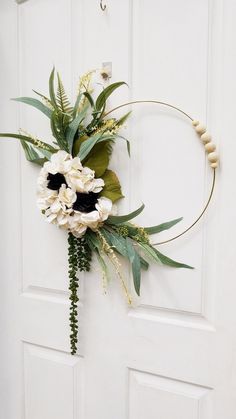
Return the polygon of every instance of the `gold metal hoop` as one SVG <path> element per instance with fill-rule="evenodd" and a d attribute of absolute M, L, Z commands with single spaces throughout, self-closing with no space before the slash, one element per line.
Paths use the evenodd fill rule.
<path fill-rule="evenodd" d="M 151 244 L 153 245 L 160 245 L 171 242 L 182 236 L 192 229 L 200 220 L 203 216 L 209 206 L 210 202 L 211 202 L 216 182 L 216 175 L 215 168 L 213 168 L 213 174 L 211 187 L 209 196 L 204 207 L 199 216 L 195 219 L 193 223 L 183 231 L 177 235 L 169 239 L 159 242 Z M 124 107 L 136 104 L 151 104 L 149 103 L 155 104 L 162 105 L 173 109 L 177 111 L 182 114 L 190 120 L 193 121 L 194 119 L 188 114 L 181 109 L 166 102 L 159 101 L 153 100 L 135 100 L 137 101 L 133 101 L 127 102 L 116 107 L 105 113 L 104 116 L 105 117 L 117 110 Z"/>

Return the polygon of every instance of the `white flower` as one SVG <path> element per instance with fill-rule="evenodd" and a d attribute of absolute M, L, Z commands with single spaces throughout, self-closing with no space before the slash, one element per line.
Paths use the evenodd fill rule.
<path fill-rule="evenodd" d="M 48 172 L 49 173 L 54 174 L 58 173 L 65 174 L 70 168 L 71 164 L 72 156 L 65 151 L 64 150 L 60 150 L 56 153 L 52 154 L 51 159 L 50 161 L 45 163 L 44 167 Z"/>
<path fill-rule="evenodd" d="M 75 236 L 79 238 L 83 236 L 88 228 L 96 231 L 108 217 L 112 212 L 112 202 L 110 199 L 103 197 L 97 199 L 97 195 L 93 195 L 91 202 L 91 212 L 84 212 L 75 210 L 74 204 L 77 203 L 77 199 L 81 200 L 82 205 L 81 208 L 87 208 L 83 204 L 83 198 L 85 204 L 88 199 L 88 194 L 97 194 L 102 191 L 105 182 L 100 178 L 96 179 L 94 171 L 87 167 L 83 167 L 78 157 L 73 158 L 71 155 L 62 150 L 52 155 L 50 162 L 45 163 L 40 172 L 37 184 L 37 202 L 39 207 L 43 212 L 48 222 L 58 225 L 59 227 L 69 231 Z M 56 191 L 49 188 L 58 188 Z M 54 177 L 58 174 L 64 175 Z"/>
<path fill-rule="evenodd" d="M 74 189 L 78 192 L 87 192 L 92 191 L 93 188 L 92 183 L 94 180 L 95 172 L 89 168 L 85 167 L 81 169 L 83 170 L 72 169 L 67 173 L 66 178 L 67 185 Z"/>
<path fill-rule="evenodd" d="M 45 167 L 45 164 L 42 169 L 40 171 L 39 176 L 37 180 L 37 188 L 39 192 L 42 191 L 44 191 L 47 186 L 48 180 L 47 181 L 48 172 Z"/>
<path fill-rule="evenodd" d="M 88 213 L 81 213 L 81 220 L 82 224 L 87 226 L 94 230 L 97 229 L 100 220 L 100 216 L 98 211 L 95 210 Z"/>
<path fill-rule="evenodd" d="M 54 202 L 57 197 L 57 191 L 53 191 L 46 188 L 45 189 L 38 192 L 37 197 L 37 204 L 40 209 L 41 210 L 45 210 L 54 203 Z"/>
<path fill-rule="evenodd" d="M 105 197 L 100 197 L 102 198 L 99 198 L 97 203 L 95 206 L 99 213 L 100 219 L 100 221 L 102 221 L 106 220 L 111 213 L 112 211 L 112 201 L 109 199 Z"/>
<path fill-rule="evenodd" d="M 87 184 L 87 190 L 88 188 L 87 192 L 91 192 L 98 193 L 102 190 L 104 186 L 104 182 L 103 179 L 99 178 L 95 179 L 93 179 L 93 182 L 92 180 L 88 186 Z"/>
<path fill-rule="evenodd" d="M 74 202 L 76 201 L 77 197 L 75 192 L 71 188 L 67 188 L 65 184 L 62 184 L 62 186 L 60 188 L 58 196 L 59 200 L 64 208 L 67 209 L 64 207 L 71 208 Z"/>

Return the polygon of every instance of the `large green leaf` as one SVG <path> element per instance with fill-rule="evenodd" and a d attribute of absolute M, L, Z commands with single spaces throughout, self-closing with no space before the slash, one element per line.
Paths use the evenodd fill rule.
<path fill-rule="evenodd" d="M 110 170 L 106 170 L 102 177 L 103 181 L 104 179 L 105 184 L 104 188 L 102 190 L 100 195 L 109 198 L 113 203 L 117 201 L 119 199 L 123 197 L 124 197 L 121 190 L 121 186 L 118 178 L 114 172 Z"/>
<path fill-rule="evenodd" d="M 19 102 L 21 102 L 29 105 L 39 110 L 43 113 L 49 118 L 51 117 L 52 110 L 46 106 L 40 101 L 38 99 L 27 97 L 20 97 L 18 98 L 13 98 L 12 100 Z"/>
<path fill-rule="evenodd" d="M 140 291 L 141 273 L 141 267 L 140 258 L 133 246 L 131 239 L 130 240 L 127 236 L 126 240 L 126 244 L 128 257 L 130 261 L 132 267 L 132 271 L 134 284 L 135 290 L 138 296 L 140 295 Z"/>
<path fill-rule="evenodd" d="M 143 203 L 138 209 L 126 215 L 120 216 L 109 216 L 107 222 L 110 224 L 120 224 L 125 222 L 131 220 L 140 214 L 143 210 L 145 206 Z"/>
<path fill-rule="evenodd" d="M 36 140 L 30 137 L 24 135 L 11 133 L 0 133 L 0 137 L 9 138 L 13 138 L 25 141 L 32 144 L 38 149 L 43 151 L 43 150 L 53 153 L 59 151 L 50 145 L 40 140 Z"/>
<path fill-rule="evenodd" d="M 116 137 L 113 135 L 104 135 L 104 134 L 100 132 L 96 134 L 95 134 L 87 139 L 86 141 L 82 142 L 80 148 L 78 156 L 83 163 L 83 160 L 87 157 L 94 146 L 99 142 L 101 142 L 109 140 L 112 140 Z"/>
<path fill-rule="evenodd" d="M 97 177 L 101 177 L 107 169 L 112 151 L 112 141 L 103 141 L 105 142 L 97 143 L 90 152 L 88 157 L 83 161 L 83 165 L 86 166 L 95 171 L 95 176 Z"/>
<path fill-rule="evenodd" d="M 106 102 L 106 101 L 111 94 L 118 88 L 122 85 L 126 84 L 127 85 L 125 82 L 117 82 L 110 85 L 103 90 L 97 98 L 95 106 L 96 110 L 98 111 L 102 109 Z"/>
<path fill-rule="evenodd" d="M 147 233 L 151 235 L 152 234 L 159 233 L 165 230 L 169 229 L 178 223 L 183 220 L 182 216 L 181 218 L 175 219 L 171 221 L 160 224 L 160 225 L 149 227 L 144 228 Z"/>
<path fill-rule="evenodd" d="M 66 130 L 66 138 L 68 145 L 70 154 L 72 151 L 74 142 L 74 138 L 79 126 L 84 119 L 85 118 L 87 109 L 86 108 L 82 110 L 68 126 Z"/>

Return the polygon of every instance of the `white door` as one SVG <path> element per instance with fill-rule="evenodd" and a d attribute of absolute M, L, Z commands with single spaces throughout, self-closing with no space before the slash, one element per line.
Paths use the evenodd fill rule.
<path fill-rule="evenodd" d="M 0 384 L 0 419 L 236 419 L 236 367 L 235 242 L 236 232 L 235 163 L 236 31 L 236 4 L 233 0 L 103 0 L 107 10 L 101 11 L 100 0 L 30 0 L 17 4 L 12 0 L 0 0 L 1 65 L 0 70 L 1 102 L 0 131 L 15 131 L 20 127 L 46 140 L 50 132 L 47 120 L 33 109 L 10 102 L 9 97 L 30 96 L 32 88 L 46 93 L 48 75 L 54 63 L 60 72 L 69 92 L 75 91 L 79 75 L 108 61 L 113 63 L 112 81 L 125 80 L 130 86 L 115 95 L 109 106 L 133 99 L 155 99 L 168 101 L 182 108 L 207 125 L 220 149 L 221 163 L 214 200 L 205 219 L 190 233 L 162 248 L 169 256 L 196 266 L 194 271 L 153 267 L 143 277 L 141 298 L 132 309 L 127 306 L 118 282 L 115 277 L 104 296 L 98 268 L 95 262 L 91 273 L 85 277 L 80 276 L 79 339 L 79 357 L 69 355 L 67 252 L 67 234 L 45 223 L 35 205 L 35 184 L 39 169 L 26 162 L 18 144 L 13 140 L 1 140 L 0 168 L 1 190 L 1 258 L 0 329 L 1 333 Z M 147 106 L 135 109 L 126 133 L 131 139 L 132 157 L 129 162 L 123 144 L 119 144 L 112 165 L 119 174 L 126 196 L 120 207 L 120 213 L 133 209 L 142 201 L 147 205 L 138 221 L 146 226 L 183 216 L 184 222 L 159 238 L 165 239 L 185 228 L 200 212 L 209 191 L 211 174 L 198 138 L 184 119 L 165 109 Z"/>

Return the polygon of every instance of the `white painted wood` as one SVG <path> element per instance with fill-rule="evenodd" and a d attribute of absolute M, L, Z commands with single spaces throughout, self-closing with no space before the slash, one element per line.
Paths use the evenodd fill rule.
<path fill-rule="evenodd" d="M 195 265 L 195 271 L 174 270 L 163 267 L 153 267 L 143 275 L 142 296 L 131 308 L 127 307 L 119 281 L 114 277 L 106 295 L 103 294 L 98 268 L 95 262 L 91 273 L 81 278 L 79 315 L 80 333 L 80 356 L 72 357 L 69 353 L 67 250 L 65 233 L 45 223 L 35 206 L 35 185 L 38 169 L 27 163 L 16 142 L 0 140 L 0 170 L 2 183 L 1 226 L 1 257 L 0 328 L 1 332 L 0 377 L 0 419 L 13 419 L 236 419 L 235 391 L 236 385 L 235 348 L 235 252 L 234 248 L 236 203 L 234 191 L 235 119 L 234 109 L 236 60 L 234 55 L 236 6 L 233 0 L 186 1 L 158 0 L 106 0 L 107 8 L 102 12 L 98 0 L 29 0 L 21 4 L 2 0 L 0 6 L 0 34 L 2 50 L 0 77 L 1 95 L 1 112 L 0 131 L 13 131 L 20 127 L 42 138 L 51 138 L 47 119 L 34 110 L 8 101 L 10 97 L 31 95 L 32 88 L 46 93 L 48 75 L 54 63 L 62 74 L 67 90 L 73 97 L 79 75 L 106 62 L 112 63 L 112 81 L 127 80 L 130 89 L 123 87 L 110 102 L 109 107 L 131 99 L 156 99 L 168 101 L 181 107 L 206 126 L 220 151 L 221 164 L 214 201 L 205 220 L 188 235 L 162 248 L 169 256 Z M 120 205 L 120 213 L 134 208 L 143 200 L 147 206 L 139 221 L 146 225 L 184 216 L 183 223 L 172 230 L 177 233 L 190 223 L 200 211 L 208 194 L 211 173 L 202 142 L 190 124 L 176 113 L 162 108 L 147 106 L 135 108 L 125 134 L 131 139 L 132 157 L 129 162 L 123 142 L 117 144 L 117 154 L 110 163 L 120 176 L 126 198 Z M 170 237 L 170 231 L 158 236 L 157 240 Z"/>

